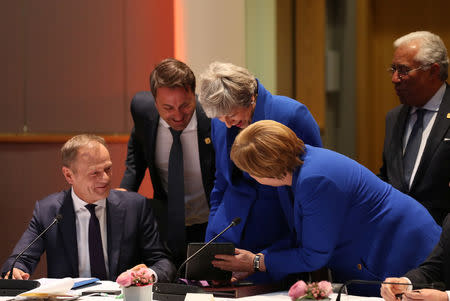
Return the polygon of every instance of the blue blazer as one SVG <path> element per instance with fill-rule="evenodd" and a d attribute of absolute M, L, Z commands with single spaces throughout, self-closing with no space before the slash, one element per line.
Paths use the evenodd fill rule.
<path fill-rule="evenodd" d="M 342 282 L 352 279 L 383 280 L 387 277 L 401 275 L 422 263 L 439 240 L 441 229 L 428 212 L 421 204 L 381 180 L 366 168 L 351 159 L 332 151 L 307 145 L 305 154 L 302 159 L 305 163 L 293 173 L 292 196 L 281 194 L 281 201 L 288 210 L 290 227 L 296 232 L 296 242 L 294 247 L 267 252 L 265 258 L 266 270 L 277 280 L 288 274 L 315 270 L 325 266 L 332 270 L 335 282 Z M 359 289 L 358 294 L 378 295 L 379 287 L 366 286 Z"/>
<path fill-rule="evenodd" d="M 169 259 L 167 252 L 160 242 L 156 223 L 153 217 L 152 212 L 147 200 L 137 193 L 111 190 L 106 202 L 107 224 L 107 236 L 109 271 L 109 280 L 115 280 L 119 274 L 139 263 L 144 263 L 155 271 L 160 282 L 170 282 L 175 275 L 175 267 Z M 27 229 L 15 247 L 11 255 L 2 267 L 2 273 L 9 271 L 14 258 L 38 235 L 51 223 L 57 214 L 62 214 L 62 220 L 54 226 L 40 239 L 17 261 L 15 266 L 31 275 L 45 250 L 47 258 L 47 272 L 49 278 L 78 277 L 78 252 L 75 220 L 76 218 L 70 190 L 53 194 L 37 202 L 34 210 L 32 219 Z"/>
<path fill-rule="evenodd" d="M 255 252 L 259 252 L 269 247 L 281 237 L 289 235 L 289 228 L 282 208 L 278 200 L 278 193 L 276 188 L 262 185 L 253 180 L 249 175 L 238 170 L 230 158 L 230 150 L 235 138 L 239 131 L 238 127 L 227 128 L 225 124 L 217 119 L 213 119 L 211 132 L 216 155 L 216 179 L 210 200 L 211 208 L 206 237 L 207 241 L 219 233 L 236 217 L 243 219 L 240 224 L 228 230 L 222 237 L 221 241 L 233 242 L 236 247 L 245 249 Z M 272 95 L 258 81 L 258 95 L 254 114 L 252 122 L 268 119 L 283 123 L 295 131 L 297 135 L 305 141 L 317 146 L 321 146 L 320 132 L 317 124 L 307 108 L 298 101 L 286 97 Z M 260 273 L 251 280 L 256 282 L 271 281 L 271 279 L 262 279 L 268 276 Z"/>

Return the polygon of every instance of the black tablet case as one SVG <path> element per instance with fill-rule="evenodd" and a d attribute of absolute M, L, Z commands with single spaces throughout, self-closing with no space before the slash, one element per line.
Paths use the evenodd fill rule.
<path fill-rule="evenodd" d="M 212 243 L 190 260 L 186 263 L 185 278 L 189 280 L 230 280 L 232 273 L 228 271 L 221 270 L 214 267 L 211 263 L 212 260 L 214 260 L 214 255 L 218 254 L 222 254 L 233 255 L 235 250 L 233 243 Z M 206 244 L 204 243 L 188 243 L 187 255 L 188 257 L 195 253 L 200 248 Z"/>

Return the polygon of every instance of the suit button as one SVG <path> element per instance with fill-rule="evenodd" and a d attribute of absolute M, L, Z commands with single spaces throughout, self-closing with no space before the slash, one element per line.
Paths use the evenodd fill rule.
<path fill-rule="evenodd" d="M 358 270 L 362 270 L 362 265 L 361 264 L 357 264 L 357 266 Z"/>

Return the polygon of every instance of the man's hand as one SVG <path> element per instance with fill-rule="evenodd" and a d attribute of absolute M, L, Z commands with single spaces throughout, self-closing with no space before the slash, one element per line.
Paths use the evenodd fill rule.
<path fill-rule="evenodd" d="M 13 279 L 24 280 L 28 280 L 30 278 L 30 274 L 26 273 L 23 271 L 17 268 L 14 268 L 13 271 Z M 9 272 L 5 275 L 5 279 L 9 279 L 9 276 L 10 272 Z"/>
<path fill-rule="evenodd" d="M 150 269 L 146 266 L 146 265 L 142 263 L 143 264 L 139 264 L 135 266 L 132 268 L 131 269 L 131 270 L 136 271 L 137 271 L 142 268 Z M 152 281 L 155 282 L 156 280 L 156 278 L 154 274 L 150 277 L 152 277 Z M 154 270 L 149 269 L 152 271 Z"/>
<path fill-rule="evenodd" d="M 249 276 L 254 272 L 253 265 L 253 261 L 256 255 L 246 250 L 235 248 L 235 255 L 227 255 L 221 254 L 215 255 L 215 259 L 219 260 L 212 260 L 212 265 L 220 269 L 235 272 L 247 272 Z"/>
<path fill-rule="evenodd" d="M 127 189 L 122 188 L 118 187 L 113 190 L 123 191 L 127 191 Z"/>
<path fill-rule="evenodd" d="M 395 295 L 403 293 L 407 291 L 408 285 L 385 284 L 384 284 L 381 285 L 380 292 L 381 296 L 387 301 L 393 301 L 398 300 Z M 399 283 L 408 283 L 408 281 L 404 279 L 400 278 L 386 278 L 384 282 Z"/>
<path fill-rule="evenodd" d="M 448 296 L 446 292 L 441 291 L 434 289 L 420 289 L 422 290 L 417 290 L 406 292 L 404 293 L 403 298 L 402 300 L 413 301 L 419 300 L 436 301 L 448 301 Z"/>

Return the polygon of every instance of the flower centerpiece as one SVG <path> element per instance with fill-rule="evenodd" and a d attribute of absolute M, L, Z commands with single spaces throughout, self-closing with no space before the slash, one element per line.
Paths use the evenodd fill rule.
<path fill-rule="evenodd" d="M 148 301 L 152 300 L 152 284 L 154 283 L 155 277 L 153 271 L 143 264 L 140 264 L 131 269 L 126 271 L 119 275 L 116 281 L 122 288 L 125 300 L 126 301 Z"/>
<path fill-rule="evenodd" d="M 332 286 L 330 282 L 326 281 L 314 282 L 307 284 L 301 280 L 292 285 L 288 293 L 292 301 L 296 301 L 309 299 L 318 300 L 330 300 L 329 296 L 331 295 L 332 291 Z"/>

